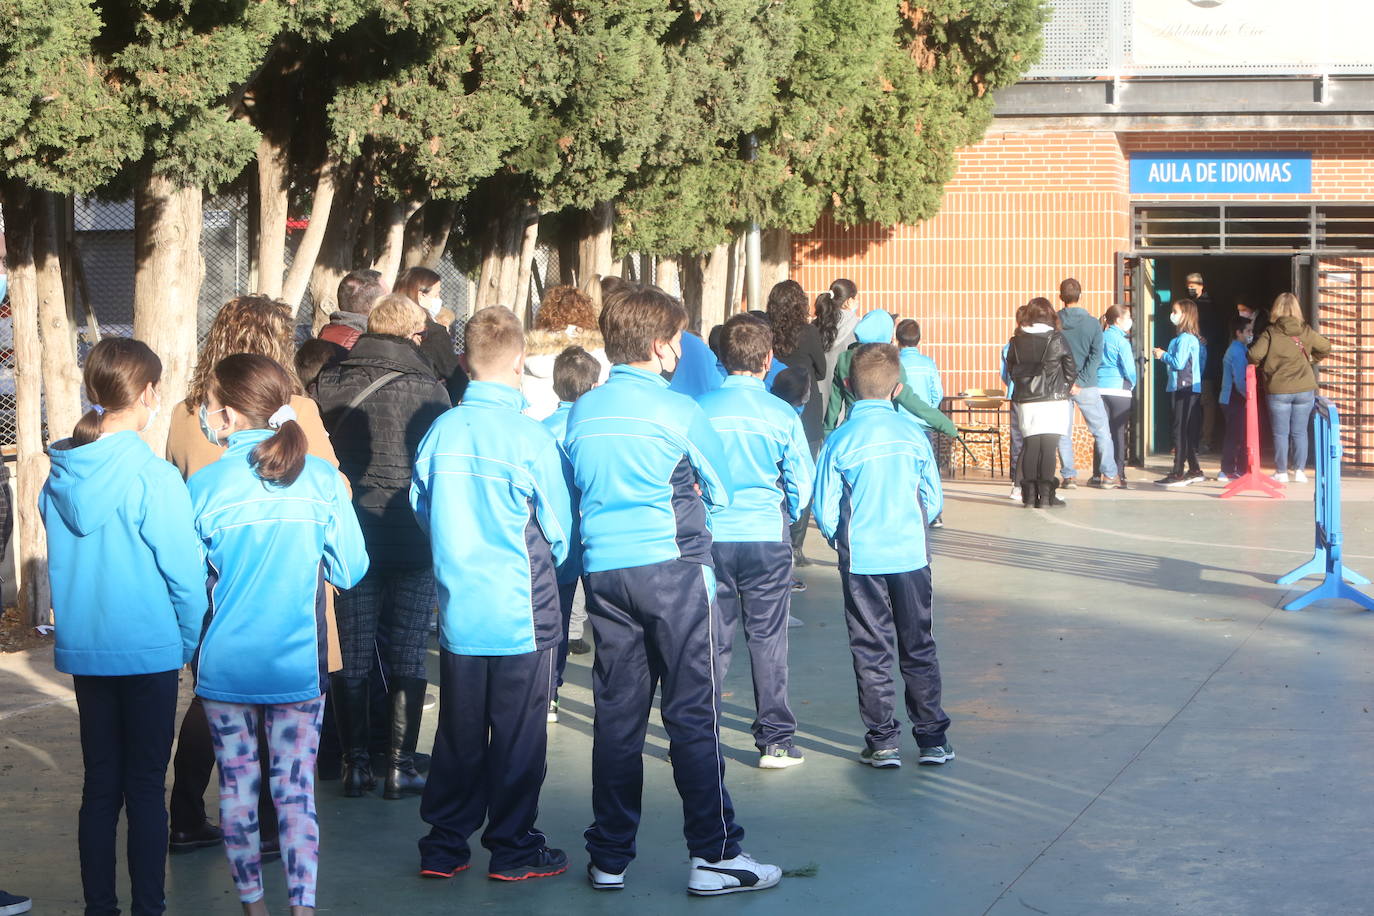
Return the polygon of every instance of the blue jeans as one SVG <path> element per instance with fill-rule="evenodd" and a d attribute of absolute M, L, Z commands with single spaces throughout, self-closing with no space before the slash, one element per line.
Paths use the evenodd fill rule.
<path fill-rule="evenodd" d="M 1097 387 L 1085 388 L 1070 396 L 1072 402 L 1077 405 L 1101 455 L 1100 472 L 1109 479 L 1116 479 L 1120 473 L 1110 431 L 1107 413 Z M 1076 476 L 1072 438 L 1073 415 L 1070 410 L 1070 424 L 1059 442 L 1059 453 L 1063 476 L 1070 479 Z"/>
<path fill-rule="evenodd" d="M 1276 472 L 1282 474 L 1290 470 L 1299 471 L 1306 467 L 1308 455 L 1308 427 L 1315 402 L 1315 390 L 1286 394 L 1269 393 L 1268 404 L 1275 447 L 1275 458 Z M 1292 461 L 1290 466 L 1290 445 Z"/>

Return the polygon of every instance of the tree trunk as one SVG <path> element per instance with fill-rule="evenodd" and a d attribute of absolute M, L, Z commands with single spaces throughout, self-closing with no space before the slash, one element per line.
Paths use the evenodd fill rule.
<path fill-rule="evenodd" d="M 493 207 L 483 248 L 483 258 L 473 312 L 494 305 L 513 306 L 512 298 L 519 271 L 518 261 L 523 237 L 521 216 L 526 204 L 512 204 L 505 195 L 493 194 Z"/>
<path fill-rule="evenodd" d="M 614 203 L 602 202 L 583 215 L 579 225 L 578 260 L 578 282 L 585 287 L 592 276 L 603 276 L 618 272 L 612 257 L 612 236 L 614 221 Z"/>
<path fill-rule="evenodd" d="M 257 165 L 258 230 L 256 256 L 257 290 L 274 299 L 282 295 L 285 264 L 289 182 L 288 173 L 289 162 L 287 145 L 271 139 L 271 131 L 264 131 L 258 146 L 256 161 Z"/>
<path fill-rule="evenodd" d="M 341 172 L 339 188 L 329 215 L 321 247 L 311 274 L 310 285 L 314 310 L 313 329 L 317 332 L 329 319 L 330 313 L 335 310 L 338 284 L 346 273 L 353 269 L 359 222 L 365 206 L 356 187 L 362 167 L 360 163 Z"/>
<path fill-rule="evenodd" d="M 699 331 L 702 323 L 704 260 L 703 256 L 683 253 L 676 260 L 679 272 L 683 303 L 688 315 L 688 326 Z"/>
<path fill-rule="evenodd" d="M 772 287 L 790 277 L 791 254 L 791 233 L 786 229 L 773 229 L 762 232 L 762 250 L 761 275 L 762 291 L 765 303 L 768 293 Z"/>
<path fill-rule="evenodd" d="M 303 235 L 283 284 L 282 297 L 293 309 L 298 309 L 315 268 L 329 224 L 337 189 L 341 178 L 342 167 L 337 157 L 331 154 L 322 166 L 318 176 L 308 225 Z"/>
<path fill-rule="evenodd" d="M 412 219 L 407 226 L 405 244 L 402 259 L 402 268 L 419 267 L 435 270 L 441 261 L 457 214 L 457 202 L 431 199 Z"/>
<path fill-rule="evenodd" d="M 533 311 L 530 307 L 532 270 L 538 235 L 540 215 L 535 207 L 527 206 L 523 215 L 520 250 L 512 307 L 524 326 L 529 327 Z"/>
<path fill-rule="evenodd" d="M 729 314 L 728 303 L 731 290 L 730 272 L 734 256 L 731 243 L 722 243 L 708 252 L 702 273 L 701 292 L 701 317 L 703 333 L 707 333 L 716 325 L 722 323 Z"/>
<path fill-rule="evenodd" d="M 47 570 L 46 536 L 38 511 L 39 492 L 48 474 L 48 460 L 44 450 L 42 426 L 42 388 L 37 279 L 34 257 L 34 230 L 37 219 L 29 189 L 12 178 L 4 183 L 4 224 L 13 336 L 18 460 L 16 487 L 17 542 L 15 550 L 20 618 L 32 626 L 49 622 L 51 603 Z"/>
<path fill-rule="evenodd" d="M 375 227 L 377 248 L 371 267 L 382 274 L 383 286 L 393 288 L 400 268 L 407 224 L 424 204 L 425 200 L 379 201 L 375 211 L 385 216 Z"/>
<path fill-rule="evenodd" d="M 164 451 L 172 405 L 185 397 L 188 376 L 196 353 L 197 307 L 205 267 L 200 252 L 203 197 L 201 187 L 183 186 L 169 178 L 153 174 L 149 165 L 142 166 L 135 190 L 135 254 L 134 335 L 153 349 L 163 361 L 161 396 L 166 407 L 150 428 L 142 434 L 157 455 Z"/>
<path fill-rule="evenodd" d="M 66 293 L 60 254 L 61 224 L 65 215 L 65 206 L 56 194 L 34 191 L 31 198 L 35 217 L 34 260 L 38 301 L 37 314 L 42 351 L 43 387 L 46 393 L 45 403 L 50 442 L 69 436 L 81 414 L 81 372 L 77 358 L 75 318 L 70 311 L 71 303 Z"/>
<path fill-rule="evenodd" d="M 656 285 L 671 295 L 682 297 L 685 291 L 682 286 L 679 259 L 666 257 L 659 258 L 655 267 L 655 273 Z"/>

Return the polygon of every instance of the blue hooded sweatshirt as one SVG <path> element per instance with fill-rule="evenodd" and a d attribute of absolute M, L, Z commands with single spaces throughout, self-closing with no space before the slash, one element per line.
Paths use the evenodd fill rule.
<path fill-rule="evenodd" d="M 200 539 L 204 543 L 210 568 L 211 616 L 198 656 L 196 693 L 207 699 L 246 704 L 282 704 L 311 700 L 324 694 L 328 675 L 324 581 L 345 589 L 356 586 L 370 567 L 361 529 L 343 476 L 325 460 L 309 455 L 298 479 L 285 487 L 258 478 L 250 459 L 253 448 L 273 434 L 269 429 L 233 432 L 222 456 L 190 477 L 188 484 Z"/>
<path fill-rule="evenodd" d="M 68 674 L 110 676 L 157 673 L 178 669 L 191 659 L 199 639 L 207 605 L 205 567 L 195 530 L 190 499 L 176 467 L 157 457 L 135 432 L 125 430 L 78 447 L 66 439 L 51 448 L 52 470 L 38 500 L 49 547 L 49 574 L 56 627 L 56 669 Z"/>
<path fill-rule="evenodd" d="M 409 498 L 418 522 L 430 535 L 440 611 L 439 640 L 446 652 L 470 656 L 504 656 L 530 653 L 557 645 L 563 635 L 555 568 L 567 557 L 572 527 L 565 461 L 559 443 L 542 423 L 522 414 L 528 403 L 519 390 L 501 383 L 473 380 L 460 404 L 439 417 L 419 444 Z"/>

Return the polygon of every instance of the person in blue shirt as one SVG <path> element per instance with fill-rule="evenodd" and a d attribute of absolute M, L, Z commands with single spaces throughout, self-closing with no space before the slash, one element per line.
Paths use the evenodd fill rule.
<path fill-rule="evenodd" d="M 761 768 L 786 768 L 803 763 L 803 753 L 793 745 L 797 722 L 788 704 L 788 619 L 791 601 L 792 553 L 789 530 L 810 500 L 815 469 L 802 422 L 795 409 L 765 389 L 764 379 L 772 359 L 773 334 L 769 324 L 744 313 L 727 320 L 722 337 L 722 360 L 730 374 L 720 388 L 697 399 L 725 448 L 732 487 L 730 505 L 712 517 L 712 552 L 721 625 L 717 643 L 723 679 L 730 664 L 736 625 L 743 620 L 752 668 L 756 714 L 752 728 Z"/>
<path fill-rule="evenodd" d="M 351 589 L 365 576 L 370 563 L 345 479 L 328 462 L 308 454 L 307 438 L 290 403 L 294 385 L 285 368 L 267 356 L 242 353 L 223 358 L 213 369 L 199 418 L 202 431 L 213 446 L 228 440 L 223 455 L 187 480 L 197 533 L 209 565 L 210 612 L 197 656 L 196 692 L 203 699 L 220 771 L 220 822 L 233 878 L 247 916 L 267 913 L 261 874 L 258 813 L 261 785 L 258 734 L 259 721 L 266 732 L 271 794 L 277 816 L 290 906 L 314 912 L 319 850 L 319 826 L 314 797 L 315 766 L 328 676 L 325 582 Z"/>
<path fill-rule="evenodd" d="M 1167 392 L 1172 393 L 1174 456 L 1173 468 L 1170 473 L 1155 483 L 1167 487 L 1180 487 L 1207 480 L 1201 470 L 1198 458 L 1202 427 L 1201 394 L 1208 349 L 1200 334 L 1197 304 L 1189 299 L 1180 299 L 1173 304 L 1169 320 L 1178 331 L 1166 350 L 1157 346 L 1152 351 L 1168 370 Z"/>
<path fill-rule="evenodd" d="M 572 530 L 571 507 L 562 452 L 555 437 L 538 421 L 522 414 L 528 405 L 521 391 L 526 342 L 520 320 L 504 306 L 479 310 L 466 325 L 466 357 L 471 380 L 460 403 L 437 420 L 421 442 L 415 464 L 410 500 L 417 519 L 430 538 L 439 599 L 440 709 L 430 773 L 419 812 L 431 831 L 419 841 L 421 876 L 446 879 L 470 866 L 469 837 L 486 822 L 482 843 L 490 852 L 489 878 L 513 882 L 566 872 L 567 854 L 549 846 L 535 823 L 546 768 L 547 712 L 556 680 L 557 651 L 563 634 L 556 567 L 567 558 Z"/>
<path fill-rule="evenodd" d="M 1248 469 L 1249 462 L 1246 430 L 1248 348 L 1253 338 L 1253 320 L 1239 313 L 1230 321 L 1231 342 L 1223 357 L 1222 383 L 1218 398 L 1224 412 L 1225 430 L 1220 472 L 1217 479 L 1224 482 L 1244 474 Z"/>
<path fill-rule="evenodd" d="M 1106 411 L 1117 466 L 1119 487 L 1127 488 L 1125 469 L 1126 453 L 1126 432 L 1131 412 L 1137 375 L 1134 353 L 1128 336 L 1133 326 L 1130 306 L 1114 305 L 1108 308 L 1101 320 L 1103 327 L 1103 348 L 1097 376 L 1097 386 Z M 1106 470 L 1103 465 L 1101 449 L 1094 444 L 1094 476 L 1088 483 L 1101 485 Z"/>
<path fill-rule="evenodd" d="M 781 869 L 754 861 L 739 849 L 743 834 L 724 784 L 724 759 L 719 741 L 720 697 L 709 516 L 729 505 L 731 486 L 724 446 L 697 403 L 667 389 L 678 364 L 686 312 L 680 303 L 657 288 L 628 285 L 607 298 L 599 320 L 607 355 L 614 366 L 606 383 L 580 397 L 571 410 L 565 444 L 579 495 L 585 581 L 596 646 L 592 685 L 596 709 L 592 763 L 594 824 L 586 831 L 590 881 L 597 890 L 623 889 L 625 872 L 634 857 L 643 783 L 643 748 L 656 680 L 662 684 L 661 715 L 670 740 L 675 783 L 683 802 L 684 834 L 691 857 L 688 893 L 712 895 L 769 888 L 781 881 Z"/>
<path fill-rule="evenodd" d="M 922 338 L 920 324 L 915 319 L 904 319 L 896 325 L 896 339 L 902 364 L 904 388 L 914 392 L 922 401 L 937 408 L 943 403 L 944 393 L 938 367 L 933 359 L 921 353 L 918 348 Z M 918 423 L 925 429 L 933 451 L 938 455 L 938 442 L 935 432 L 922 415 L 915 415 Z M 943 518 L 938 516 L 930 519 L 930 527 L 943 528 Z"/>
<path fill-rule="evenodd" d="M 932 630 L 932 580 L 924 520 L 941 513 L 942 499 L 936 461 L 921 427 L 891 402 L 903 383 L 898 350 L 889 344 L 866 344 L 856 350 L 848 379 L 856 399 L 849 419 L 829 437 L 818 458 L 815 498 L 817 523 L 822 533 L 837 551 L 851 652 L 859 693 L 860 714 L 868 732 L 859 760 L 875 767 L 900 767 L 900 724 L 894 717 L 894 693 L 891 672 L 894 644 L 921 765 L 939 765 L 955 758 L 946 734 L 951 721 L 941 707 L 941 677 Z"/>
<path fill-rule="evenodd" d="M 571 481 L 571 465 L 565 462 L 572 507 L 571 517 L 574 530 L 570 532 L 568 556 L 558 568 L 559 602 L 563 630 L 557 657 L 557 687 L 562 687 L 568 654 L 586 654 L 591 647 L 583 637 L 587 618 L 584 586 L 582 602 L 576 600 L 582 569 L 580 541 L 576 528 L 578 517 L 577 495 Z M 561 447 L 566 436 L 568 416 L 575 401 L 600 382 L 601 364 L 581 346 L 569 346 L 557 355 L 552 367 L 552 385 L 559 402 L 553 413 L 542 421 Z M 549 707 L 547 721 L 557 723 L 559 702 L 556 690 Z"/>
<path fill-rule="evenodd" d="M 206 609 L 205 568 L 196 540 L 190 499 L 175 467 L 156 456 L 139 436 L 160 409 L 161 361 L 144 343 L 126 338 L 105 338 L 90 349 L 84 370 L 85 391 L 92 405 L 69 437 L 51 445 L 51 473 L 40 494 L 39 509 L 46 531 L 58 670 L 73 676 L 79 719 L 84 778 L 77 838 L 86 912 L 118 912 L 116 885 L 116 833 L 121 807 L 128 812 L 127 853 L 134 913 L 163 913 L 165 906 L 164 875 L 169 833 L 163 786 L 174 734 L 179 669 L 193 657 Z"/>

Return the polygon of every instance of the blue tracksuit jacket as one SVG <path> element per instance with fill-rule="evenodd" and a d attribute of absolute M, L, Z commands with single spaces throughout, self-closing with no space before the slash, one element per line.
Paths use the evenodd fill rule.
<path fill-rule="evenodd" d="M 542 423 L 522 414 L 528 403 L 516 388 L 492 382 L 472 381 L 460 404 L 439 417 L 421 442 L 415 463 L 410 499 L 418 521 L 430 536 L 440 610 L 439 641 L 444 650 L 458 655 L 499 656 L 529 653 L 556 645 L 562 636 L 555 567 L 567 557 L 571 529 L 570 500 L 559 443 Z"/>
<path fill-rule="evenodd" d="M 361 532 L 343 476 L 324 460 L 307 455 L 302 473 L 292 485 L 283 487 L 260 480 L 249 461 L 254 446 L 273 435 L 271 430 L 245 430 L 233 434 L 223 455 L 187 481 L 199 536 L 210 566 L 210 620 L 199 650 L 196 692 L 204 698 L 234 703 L 269 704 L 300 702 L 321 696 L 328 683 L 324 580 L 344 589 L 358 584 L 370 565 Z"/>
<path fill-rule="evenodd" d="M 1233 390 L 1243 400 L 1247 395 L 1247 382 L 1248 348 L 1243 342 L 1233 339 L 1223 358 L 1223 371 L 1222 384 L 1218 399 L 1220 404 L 1229 404 Z"/>
<path fill-rule="evenodd" d="M 1193 392 L 1200 392 L 1202 387 L 1202 375 L 1207 359 L 1206 347 L 1201 346 L 1200 338 L 1190 333 L 1179 333 L 1172 340 L 1161 360 L 1168 369 L 1168 379 L 1166 391 L 1171 392 L 1185 386 L 1190 387 Z"/>
<path fill-rule="evenodd" d="M 554 412 L 541 422 L 549 430 L 559 444 L 563 459 L 566 484 L 570 495 L 570 514 L 571 524 L 567 557 L 557 568 L 557 580 L 560 585 L 576 582 L 583 573 L 582 552 L 579 527 L 580 500 L 572 479 L 571 464 L 567 458 L 564 442 L 566 435 L 568 419 L 573 402 L 560 401 Z"/>
<path fill-rule="evenodd" d="M 849 420 L 833 432 L 818 456 L 814 511 L 819 529 L 840 553 L 841 567 L 851 573 L 871 575 L 906 572 L 930 565 L 925 532 L 927 519 L 941 515 L 943 503 L 936 461 L 923 428 L 908 413 L 895 409 L 891 401 L 871 399 L 855 402 Z"/>
<path fill-rule="evenodd" d="M 923 354 L 915 347 L 904 347 L 899 350 L 904 377 L 904 384 L 926 403 L 938 409 L 944 398 L 943 388 L 938 368 L 934 360 Z M 917 416 L 918 424 L 928 428 L 928 424 Z"/>
<path fill-rule="evenodd" d="M 731 487 L 727 461 L 719 438 L 696 401 L 668 390 L 668 383 L 658 374 L 624 365 L 615 365 L 606 383 L 583 395 L 571 409 L 565 443 L 579 494 L 585 572 L 595 572 L 641 566 L 679 559 L 710 566 L 711 539 L 706 510 L 719 511 L 729 504 Z"/>
<path fill-rule="evenodd" d="M 176 468 L 156 456 L 137 434 L 126 430 L 76 448 L 68 439 L 51 446 L 51 473 L 39 497 L 39 508 L 47 533 L 50 581 L 56 630 L 55 665 L 67 674 L 110 676 L 158 673 L 178 669 L 190 660 L 198 643 L 207 606 L 204 559 L 196 538 L 190 498 Z"/>
<path fill-rule="evenodd" d="M 1098 388 L 1119 389 L 1130 389 L 1134 387 L 1137 379 L 1135 359 L 1129 339 L 1121 329 L 1113 325 L 1103 331 L 1103 350 L 1097 377 Z"/>
<path fill-rule="evenodd" d="M 724 446 L 733 487 L 729 506 L 712 516 L 712 539 L 722 542 L 782 541 L 788 539 L 790 523 L 798 519 L 811 498 L 815 470 L 801 419 L 793 408 L 767 391 L 763 380 L 743 375 L 731 375 L 715 390 L 698 397 L 698 402 Z"/>

